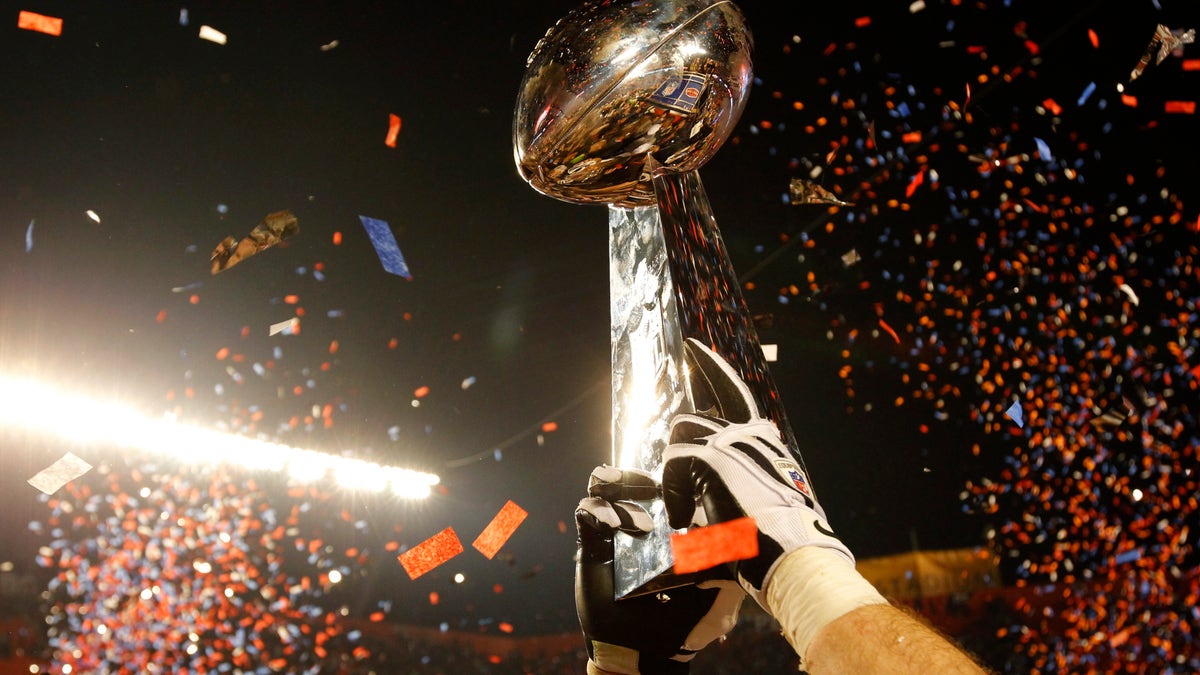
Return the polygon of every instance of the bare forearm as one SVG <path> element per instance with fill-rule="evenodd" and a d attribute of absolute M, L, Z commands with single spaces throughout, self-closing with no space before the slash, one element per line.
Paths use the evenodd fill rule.
<path fill-rule="evenodd" d="M 987 672 L 969 656 L 919 618 L 896 606 L 879 604 L 861 607 L 833 621 L 817 634 L 808 649 L 805 660 L 807 671 L 812 675 L 822 675 L 828 673 L 881 672 L 881 666 L 886 666 L 886 671 L 897 675 L 934 673 L 971 674 Z"/>
<path fill-rule="evenodd" d="M 985 672 L 968 655 L 917 616 L 889 603 L 854 568 L 850 561 L 831 550 L 810 547 L 790 553 L 780 564 L 767 591 L 768 609 L 782 625 L 784 635 L 800 657 L 803 669 L 811 675 L 863 672 L 914 673 L 980 673 Z"/>

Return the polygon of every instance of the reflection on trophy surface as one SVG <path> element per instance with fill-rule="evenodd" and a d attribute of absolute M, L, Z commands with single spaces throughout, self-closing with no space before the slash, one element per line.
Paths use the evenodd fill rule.
<path fill-rule="evenodd" d="M 516 108 L 513 143 L 520 173 L 537 191 L 565 201 L 636 207 L 657 203 L 645 162 L 652 155 L 663 167 L 680 172 L 695 170 L 707 162 L 726 139 L 742 111 L 751 77 L 750 40 L 739 10 L 730 2 L 660 0 L 640 3 L 588 4 L 574 11 L 550 29 L 531 54 Z"/>
<path fill-rule="evenodd" d="M 695 337 L 725 357 L 749 384 L 763 415 L 773 420 L 803 466 L 698 173 L 729 136 L 744 107 L 752 76 L 750 36 L 738 7 L 725 0 L 659 0 L 648 2 L 596 2 L 579 7 L 550 28 L 531 53 L 514 112 L 514 156 L 521 176 L 539 192 L 567 202 L 607 205 L 609 216 L 612 365 L 613 464 L 659 472 L 672 415 L 695 410 L 684 358 L 684 338 Z M 671 574 L 670 533 L 659 501 L 647 505 L 661 526 L 647 539 L 618 535 L 615 569 L 617 597 L 656 590 L 689 581 Z"/>

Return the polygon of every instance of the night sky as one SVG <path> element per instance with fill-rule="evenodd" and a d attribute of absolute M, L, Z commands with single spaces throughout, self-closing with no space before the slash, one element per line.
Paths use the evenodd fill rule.
<path fill-rule="evenodd" d="M 527 187 L 513 165 L 510 117 L 528 53 L 546 28 L 576 5 L 572 2 L 76 3 L 5 3 L 0 85 L 0 369 L 127 401 L 153 416 L 172 410 L 184 420 L 438 473 L 445 488 L 419 504 L 337 495 L 330 501 L 382 527 L 397 523 L 407 546 L 452 525 L 468 543 L 509 498 L 530 512 L 500 558 L 489 561 L 469 550 L 433 574 L 412 582 L 384 554 L 358 586 L 358 608 L 383 595 L 400 599 L 393 620 L 431 623 L 492 616 L 527 634 L 572 629 L 573 510 L 592 467 L 609 459 L 607 217 L 604 208 L 559 203 Z M 1199 19 L 1189 0 L 1069 2 L 940 2 L 911 13 L 907 2 L 808 3 L 740 2 L 755 37 L 755 86 L 735 135 L 701 174 L 752 312 L 763 315 L 761 342 L 780 346 L 773 372 L 829 520 L 860 558 L 922 548 L 983 545 L 990 520 L 963 512 L 965 482 L 1001 479 L 1002 454 L 1023 442 L 1010 424 L 984 432 L 972 416 L 984 401 L 1004 411 L 1013 396 L 963 386 L 939 409 L 911 397 L 919 364 L 952 370 L 906 351 L 922 338 L 918 311 L 896 293 L 915 293 L 930 260 L 978 250 L 980 232 L 1005 241 L 981 206 L 976 225 L 948 214 L 973 200 L 945 195 L 981 183 L 978 154 L 1030 155 L 1041 139 L 1088 177 L 1052 193 L 1115 208 L 1129 173 L 1152 204 L 1161 190 L 1186 196 L 1196 186 L 1195 114 L 1163 113 L 1165 100 L 1194 100 L 1200 75 L 1180 68 L 1196 49 L 1149 66 L 1131 88 L 1139 107 L 1123 104 L 1117 91 L 1159 24 L 1188 29 Z M 40 538 L 26 527 L 48 510 L 24 480 L 64 451 L 52 442 L 5 433 L 0 558 L 31 572 Z M 298 235 L 217 275 L 209 273 L 209 253 L 227 235 L 244 236 L 268 213 L 286 209 L 298 216 Z M 411 281 L 383 271 L 358 216 L 387 220 L 413 274 Z M 826 165 L 815 180 L 854 207 L 788 204 L 788 183 Z M 65 19 L 59 37 L 15 28 L 20 8 Z M 958 227 L 974 229 L 937 250 L 915 242 L 911 232 L 932 222 L 945 242 Z M 290 417 L 332 404 L 332 426 L 285 428 Z M 303 308 L 300 334 L 268 337 L 267 326 L 295 315 Z M 384 145 L 390 113 L 403 119 L 395 148 Z M 228 35 L 225 46 L 196 37 L 205 23 Z M 1183 200 L 1181 230 L 1198 219 L 1195 202 Z M 93 464 L 120 454 L 116 449 L 84 449 Z M 972 123 L 941 117 L 948 107 L 973 113 Z M 255 375 L 250 364 L 272 361 L 270 376 Z M 994 65 L 1013 78 L 976 78 Z M 847 266 L 840 257 L 852 248 L 863 260 Z M 1089 81 L 1097 84 L 1090 101 L 1077 102 Z M 1047 98 L 1065 109 L 1053 121 Z"/>

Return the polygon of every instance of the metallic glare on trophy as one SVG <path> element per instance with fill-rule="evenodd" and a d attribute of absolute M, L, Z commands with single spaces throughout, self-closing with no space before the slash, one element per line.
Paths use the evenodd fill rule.
<path fill-rule="evenodd" d="M 540 193 L 568 202 L 607 205 L 609 217 L 613 464 L 657 472 L 669 437 L 669 421 L 676 413 L 694 411 L 695 383 L 690 382 L 684 350 L 685 338 L 696 338 L 724 356 L 750 386 L 762 415 L 774 421 L 803 466 L 698 172 L 730 135 L 743 109 L 752 78 L 751 39 L 739 8 L 725 0 L 629 0 L 586 4 L 560 20 L 533 49 L 518 97 L 513 127 L 515 159 L 521 176 Z M 668 527 L 660 499 L 644 504 L 655 518 L 657 530 L 645 539 L 619 534 L 614 541 L 614 585 L 618 597 L 651 592 L 693 581 L 673 574 Z"/>
<path fill-rule="evenodd" d="M 744 107 L 751 78 L 751 41 L 739 9 L 730 2 L 706 0 L 656 0 L 648 2 L 589 3 L 570 13 L 550 29 L 530 54 L 514 117 L 514 152 L 520 174 L 539 192 L 568 202 L 609 204 L 630 207 L 657 204 L 646 161 L 651 155 L 661 165 L 680 172 L 695 170 L 708 161 L 728 137 Z"/>

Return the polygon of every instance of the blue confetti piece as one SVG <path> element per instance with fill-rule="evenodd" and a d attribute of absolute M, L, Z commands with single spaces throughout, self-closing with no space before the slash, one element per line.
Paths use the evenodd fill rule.
<path fill-rule="evenodd" d="M 33 247 L 33 231 L 35 220 L 31 220 L 27 228 L 25 240 L 26 244 L 25 250 L 27 253 L 30 252 Z"/>
<path fill-rule="evenodd" d="M 360 215 L 360 219 L 366 229 L 384 269 L 388 272 L 411 280 L 412 276 L 390 228 L 389 224 L 385 221 Z"/>
<path fill-rule="evenodd" d="M 1051 162 L 1053 161 L 1053 155 L 1047 143 L 1042 138 L 1034 137 L 1035 142 L 1037 146 L 1040 158 L 1044 161 Z"/>
<path fill-rule="evenodd" d="M 1016 423 L 1018 427 L 1023 429 L 1024 423 L 1023 412 L 1018 401 L 1014 401 L 1012 405 L 1006 410 L 1005 415 L 1011 419 Z"/>
<path fill-rule="evenodd" d="M 1142 555 L 1142 551 L 1139 549 L 1135 549 L 1120 554 L 1114 558 L 1114 563 L 1119 565 L 1122 564 L 1135 561 L 1140 559 Z"/>
<path fill-rule="evenodd" d="M 1077 106 L 1083 106 L 1094 92 L 1097 86 L 1094 81 L 1088 84 L 1083 91 L 1077 101 Z"/>

